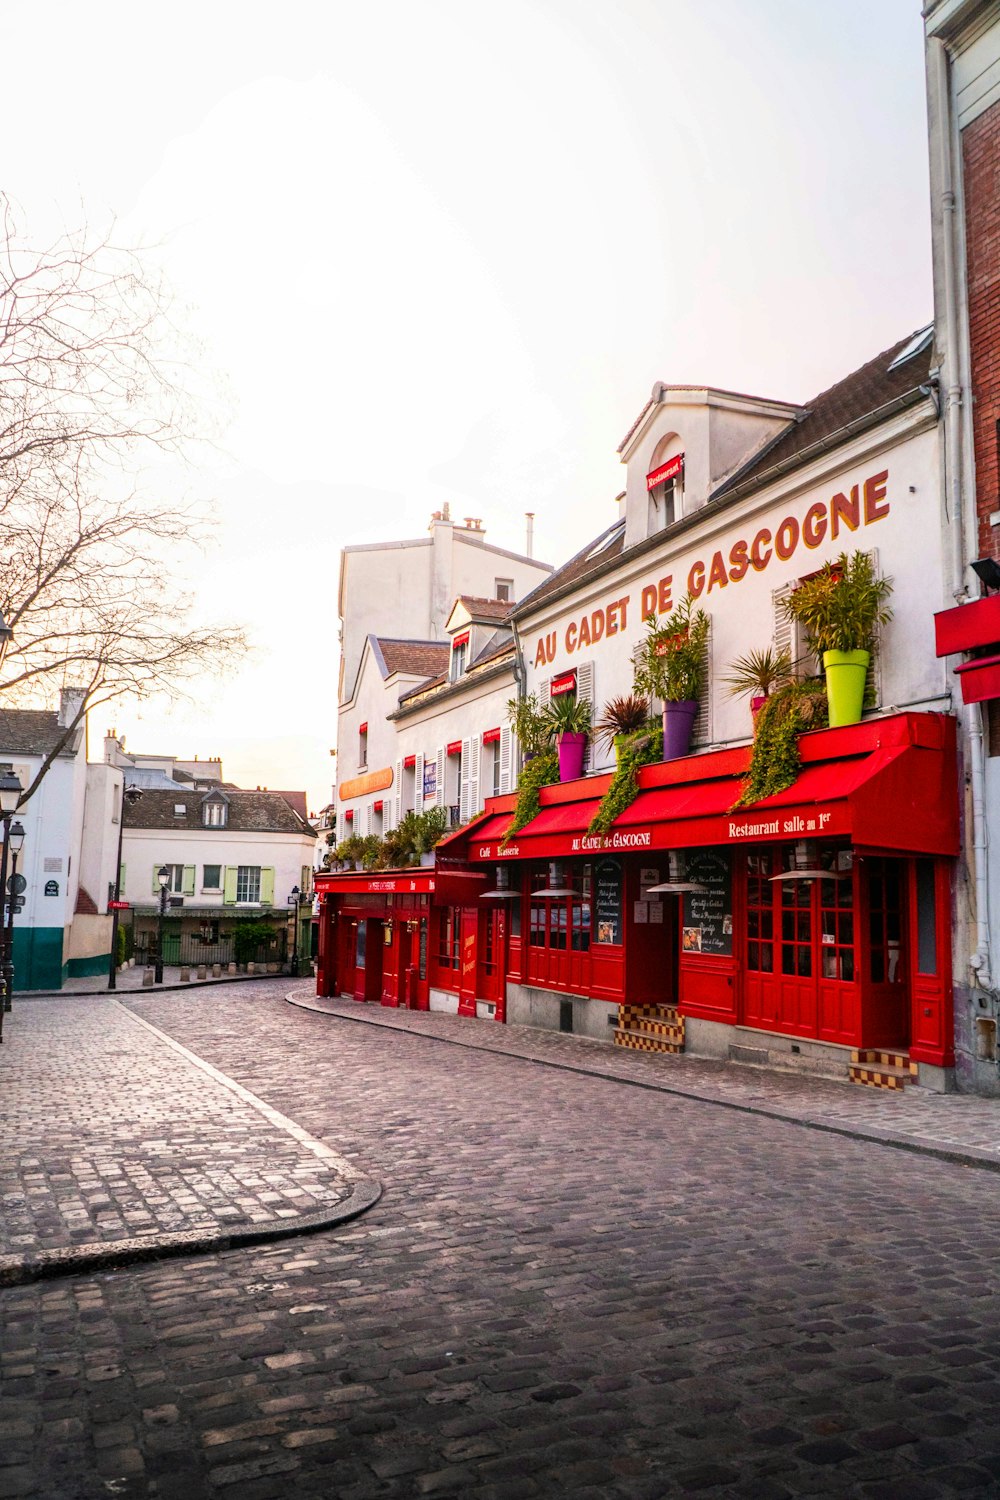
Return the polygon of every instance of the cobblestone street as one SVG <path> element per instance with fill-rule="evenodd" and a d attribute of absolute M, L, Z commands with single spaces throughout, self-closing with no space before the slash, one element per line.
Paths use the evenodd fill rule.
<path fill-rule="evenodd" d="M 216 1214 L 264 1212 L 224 1175 L 291 1141 L 282 1120 L 336 1155 L 338 1182 L 380 1181 L 384 1196 L 363 1216 L 302 1238 L 35 1281 L 3 1290 L 0 1496 L 325 1497 L 347 1500 L 444 1494 L 488 1500 L 559 1496 L 648 1500 L 668 1495 L 925 1497 L 995 1495 L 1000 1487 L 1000 1313 L 994 1288 L 1000 1176 L 974 1163 L 994 1157 L 1000 1107 L 979 1101 L 873 1098 L 861 1090 L 673 1059 L 620 1058 L 605 1047 L 449 1018 L 321 1013 L 285 1004 L 289 980 L 123 1000 L 28 1001 L 15 1004 L 0 1058 L 8 1171 L 28 1135 L 46 1208 L 8 1222 L 8 1235 L 54 1244 L 82 1235 L 146 1229 L 128 1217 L 113 1168 L 122 1155 L 176 1172 L 195 1171 Z M 288 1150 L 281 1208 L 319 1201 L 299 1144 Z M 95 1006 L 114 1021 L 100 1056 L 74 1048 L 74 1017 Z M 51 1025 L 51 1071 L 31 1080 L 31 1109 L 20 1060 L 29 1030 L 38 1057 Z M 132 1017 L 147 1020 L 252 1097 L 229 1088 Z M 185 1191 L 173 1176 L 157 1224 L 172 1225 Z M 926 1145 L 944 1152 L 965 1141 L 969 1165 L 913 1148 L 922 1123 Z M 178 1068 L 183 1092 L 173 1115 L 166 1075 Z M 895 1133 L 907 1150 L 859 1136 Z M 56 1162 L 76 1181 L 63 1196 Z M 53 1099 L 83 1120 L 52 1115 Z"/>

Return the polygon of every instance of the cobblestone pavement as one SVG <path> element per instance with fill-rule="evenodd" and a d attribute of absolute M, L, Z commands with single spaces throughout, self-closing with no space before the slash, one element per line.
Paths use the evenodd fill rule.
<path fill-rule="evenodd" d="M 4 1126 L 0 1161 L 0 1283 L 16 1276 L 25 1265 L 59 1265 L 83 1252 L 171 1236 L 207 1236 L 329 1212 L 348 1198 L 357 1176 L 336 1154 L 233 1086 L 111 999 L 19 1000 L 10 1016 L 0 1059 L 0 1109 Z"/>
<path fill-rule="evenodd" d="M 683 1055 L 652 1054 L 618 1048 L 583 1037 L 521 1026 L 505 1026 L 439 1013 L 401 1011 L 337 999 L 319 999 L 301 983 L 285 986 L 296 1003 L 363 1024 L 390 1027 L 464 1046 L 473 1046 L 588 1072 L 790 1120 L 1000 1169 L 1000 1101 L 967 1095 L 934 1093 L 926 1089 L 880 1090 L 790 1071 L 772 1070 Z"/>
<path fill-rule="evenodd" d="M 276 985 L 129 1000 L 131 1007 L 385 1184 L 384 1197 L 365 1217 L 307 1239 L 34 1284 L 4 1291 L 0 1361 L 0 1495 L 85 1500 L 111 1495 L 269 1500 L 308 1496 L 345 1500 L 440 1495 L 482 1500 L 657 1500 L 666 1496 L 858 1496 L 870 1500 L 996 1495 L 1000 1488 L 1000 1312 L 994 1285 L 1000 1211 L 995 1173 L 620 1081 L 287 1006 Z"/>

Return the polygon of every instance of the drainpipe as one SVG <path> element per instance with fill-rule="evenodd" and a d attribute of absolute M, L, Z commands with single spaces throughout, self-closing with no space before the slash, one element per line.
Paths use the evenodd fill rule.
<path fill-rule="evenodd" d="M 514 672 L 516 691 L 516 699 L 520 702 L 526 695 L 526 673 L 521 640 L 516 621 L 511 619 L 511 624 L 515 646 L 514 667 Z M 516 774 L 513 779 L 516 786 L 522 767 L 520 743 L 514 737 L 517 745 L 516 760 Z"/>
<path fill-rule="evenodd" d="M 968 497 L 969 509 L 968 525 L 961 476 L 963 395 L 959 329 L 959 302 L 955 250 L 958 238 L 957 209 L 954 181 L 952 115 L 947 48 L 941 38 L 932 38 L 929 44 L 939 123 L 943 280 L 947 337 L 946 354 L 948 381 L 944 396 L 946 506 L 955 535 L 952 559 L 953 596 L 958 603 L 966 602 L 965 568 L 966 536 L 975 534 L 974 490 Z M 969 748 L 972 813 L 972 848 L 976 890 L 976 949 L 968 961 L 974 984 L 983 990 L 992 988 L 989 917 L 989 881 L 985 800 L 985 750 L 981 705 L 971 704 L 965 707 L 965 725 Z"/>

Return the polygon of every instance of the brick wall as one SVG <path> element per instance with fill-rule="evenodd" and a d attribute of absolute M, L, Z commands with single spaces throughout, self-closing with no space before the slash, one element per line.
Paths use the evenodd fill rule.
<path fill-rule="evenodd" d="M 966 223 L 974 446 L 979 530 L 979 556 L 1000 556 L 1000 526 L 990 526 L 989 515 L 1000 510 L 1000 469 L 998 463 L 1000 408 L 1000 100 L 969 125 L 962 134 Z"/>

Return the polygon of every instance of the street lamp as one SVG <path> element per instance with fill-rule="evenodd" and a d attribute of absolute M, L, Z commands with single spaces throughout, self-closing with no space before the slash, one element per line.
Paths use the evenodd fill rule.
<path fill-rule="evenodd" d="M 2 613 L 0 613 L 0 668 L 2 668 L 8 647 L 12 641 L 14 633 L 12 628 L 6 622 Z"/>
<path fill-rule="evenodd" d="M 291 973 L 293 977 L 297 977 L 298 969 L 298 939 L 299 917 L 300 888 L 295 884 L 286 900 L 288 905 L 293 908 L 293 953 Z"/>
<path fill-rule="evenodd" d="M 3 843 L 0 852 L 0 892 L 6 893 L 11 818 L 18 806 L 23 789 L 20 780 L 14 772 L 12 763 L 1 763 L 0 768 L 0 820 L 3 830 Z M 3 1009 L 7 1009 L 10 991 L 5 938 L 0 943 L 0 986 L 4 999 Z M 0 921 L 0 933 L 4 927 Z"/>
<path fill-rule="evenodd" d="M 114 896 L 108 988 L 115 989 L 117 972 L 117 935 L 119 927 L 119 912 L 124 821 L 126 803 L 133 807 L 142 797 L 142 789 L 134 785 L 126 786 L 123 772 L 121 805 L 119 815 L 119 830 L 117 850 L 117 861 L 114 886 Z"/>
<path fill-rule="evenodd" d="M 9 1012 L 12 1007 L 12 1000 L 14 976 L 13 955 L 13 933 L 15 906 L 19 893 L 17 866 L 19 856 L 23 848 L 25 837 L 25 829 L 19 820 L 10 825 L 7 840 L 10 847 L 12 868 L 10 877 L 6 883 L 8 908 L 5 947 L 5 967 L 6 993 L 3 1004 L 4 1011 Z M 21 886 L 24 882 L 22 877 Z"/>
<path fill-rule="evenodd" d="M 161 985 L 163 981 L 163 957 L 164 921 L 167 899 L 167 889 L 170 879 L 170 871 L 165 865 L 160 867 L 157 876 L 160 889 L 157 937 L 157 947 L 154 976 L 154 982 Z"/>

